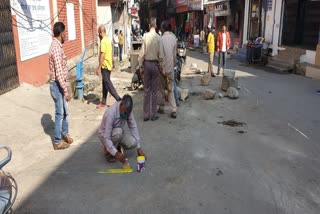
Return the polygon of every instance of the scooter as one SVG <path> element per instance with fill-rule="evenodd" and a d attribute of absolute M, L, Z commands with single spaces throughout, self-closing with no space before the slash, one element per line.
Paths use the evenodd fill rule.
<path fill-rule="evenodd" d="M 176 78 L 179 82 L 181 79 L 181 73 L 183 65 L 184 64 L 186 63 L 186 54 L 187 50 L 184 42 L 182 41 L 178 41 L 177 46 L 177 52 L 176 69 L 175 67 L 177 76 Z"/>
<path fill-rule="evenodd" d="M 12 152 L 10 148 L 4 145 L 2 145 L 1 147 L 0 145 L 0 150 L 5 149 L 7 152 L 7 157 L 4 159 L 0 161 L 0 213 L 2 214 L 6 214 L 10 212 L 13 205 L 15 201 L 18 191 L 17 183 L 16 182 L 12 175 L 8 172 L 3 171 L 3 169 L 2 169 L 7 163 L 11 161 Z"/>

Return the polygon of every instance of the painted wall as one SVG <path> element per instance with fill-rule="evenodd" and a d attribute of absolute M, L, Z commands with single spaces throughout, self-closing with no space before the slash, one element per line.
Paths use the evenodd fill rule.
<path fill-rule="evenodd" d="M 73 3 L 74 7 L 74 11 L 76 35 L 76 39 L 71 41 L 68 38 L 67 10 L 65 5 L 66 1 L 64 0 L 49 0 L 50 10 L 50 16 L 52 20 L 52 28 L 56 21 L 62 21 L 66 26 L 66 34 L 67 40 L 63 46 L 68 60 L 69 68 L 72 68 L 75 64 L 82 52 L 84 47 L 89 47 L 97 41 L 96 34 L 96 26 L 95 22 L 96 12 L 96 0 L 83 0 L 83 4 L 78 0 L 68 0 L 68 3 Z M 12 17 L 13 25 L 13 29 L 17 62 L 19 81 L 19 83 L 28 83 L 37 86 L 43 85 L 48 81 L 49 73 L 48 53 L 23 61 L 21 59 L 19 36 L 18 29 L 16 19 L 17 19 L 14 13 Z"/>

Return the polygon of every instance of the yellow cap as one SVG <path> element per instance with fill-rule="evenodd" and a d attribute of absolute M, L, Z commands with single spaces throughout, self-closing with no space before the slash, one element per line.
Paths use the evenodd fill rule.
<path fill-rule="evenodd" d="M 145 161 L 145 156 L 138 156 L 137 159 L 137 161 Z"/>

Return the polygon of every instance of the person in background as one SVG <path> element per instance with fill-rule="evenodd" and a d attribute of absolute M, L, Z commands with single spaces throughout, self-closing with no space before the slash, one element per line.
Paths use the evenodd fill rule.
<path fill-rule="evenodd" d="M 106 34 L 106 30 L 104 26 L 105 25 L 101 25 L 98 30 L 99 37 L 101 41 L 100 44 L 99 61 L 99 65 L 96 71 L 96 73 L 99 77 L 100 72 L 102 76 L 102 81 L 103 93 L 102 100 L 100 104 L 95 107 L 99 109 L 106 107 L 106 100 L 108 93 L 108 92 L 118 101 L 122 100 L 121 99 L 114 87 L 112 82 L 110 78 L 112 69 L 113 62 L 112 57 L 112 45 L 111 41 Z"/>
<path fill-rule="evenodd" d="M 209 34 L 208 33 L 207 43 L 207 47 L 209 59 L 208 66 L 208 73 L 210 73 L 213 78 L 215 75 L 213 69 L 214 52 L 215 50 L 215 40 L 213 32 L 214 29 L 210 26 L 208 26 Z"/>
<path fill-rule="evenodd" d="M 113 36 L 113 41 L 114 53 L 114 57 L 118 57 L 119 53 L 119 40 L 118 33 L 118 29 L 116 29 Z"/>
<path fill-rule="evenodd" d="M 122 62 L 123 47 L 124 43 L 124 38 L 122 32 L 122 30 L 120 30 L 118 38 L 119 38 L 119 61 Z"/>
<path fill-rule="evenodd" d="M 227 53 L 227 51 L 230 47 L 230 36 L 228 31 L 227 33 L 226 27 L 227 26 L 223 25 L 222 30 L 223 31 L 219 32 L 217 40 L 217 46 L 219 55 L 218 62 L 218 69 L 217 76 L 218 74 L 219 76 L 221 67 L 223 67 L 223 69 L 225 69 Z"/>

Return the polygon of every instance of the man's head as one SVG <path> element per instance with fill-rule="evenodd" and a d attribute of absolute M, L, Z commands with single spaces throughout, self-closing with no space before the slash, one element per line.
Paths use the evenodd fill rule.
<path fill-rule="evenodd" d="M 151 19 L 150 17 L 149 29 L 153 29 L 151 28 L 156 29 L 157 27 L 156 18 L 152 17 Z"/>
<path fill-rule="evenodd" d="M 121 31 L 120 29 L 119 34 L 122 35 L 122 30 Z"/>
<path fill-rule="evenodd" d="M 62 44 L 65 42 L 65 25 L 61 22 L 56 22 L 54 25 L 53 29 L 54 37 L 59 40 Z"/>
<path fill-rule="evenodd" d="M 226 26 L 224 24 L 222 27 L 222 32 L 225 33 L 226 31 Z"/>
<path fill-rule="evenodd" d="M 118 30 L 117 28 L 114 32 L 117 36 L 118 34 Z"/>
<path fill-rule="evenodd" d="M 131 96 L 127 94 L 125 95 L 124 95 L 121 101 L 120 106 L 120 116 L 122 119 L 126 119 L 130 114 L 132 112 L 133 106 L 133 101 Z"/>
<path fill-rule="evenodd" d="M 161 29 L 162 33 L 169 31 L 171 31 L 171 25 L 169 21 L 163 21 L 161 24 Z"/>
<path fill-rule="evenodd" d="M 98 34 L 100 39 L 104 38 L 102 37 L 106 35 L 106 30 L 104 25 L 100 25 L 98 29 Z"/>

